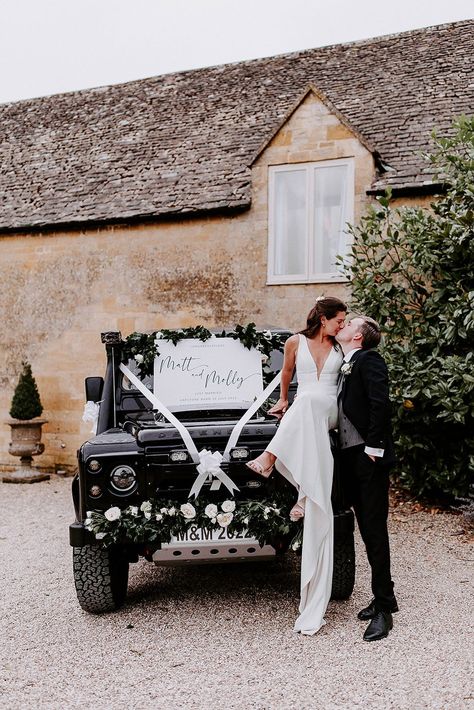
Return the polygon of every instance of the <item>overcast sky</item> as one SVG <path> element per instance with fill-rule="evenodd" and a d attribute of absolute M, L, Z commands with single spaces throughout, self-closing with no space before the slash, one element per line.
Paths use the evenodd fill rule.
<path fill-rule="evenodd" d="M 474 0 L 396 0 L 392 2 L 376 0 L 0 0 L 0 103 L 84 88 L 107 85 L 187 69 L 273 55 L 296 50 L 355 40 L 474 17 Z"/>

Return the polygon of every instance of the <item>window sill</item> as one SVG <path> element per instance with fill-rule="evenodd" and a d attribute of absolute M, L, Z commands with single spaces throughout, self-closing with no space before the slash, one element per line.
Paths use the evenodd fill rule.
<path fill-rule="evenodd" d="M 308 279 L 297 279 L 299 278 L 290 279 L 268 278 L 266 284 L 267 286 L 280 285 L 293 285 L 316 284 L 328 284 L 337 283 L 346 284 L 350 283 L 350 279 L 343 276 L 331 276 L 323 274 L 321 275 L 312 277 Z"/>

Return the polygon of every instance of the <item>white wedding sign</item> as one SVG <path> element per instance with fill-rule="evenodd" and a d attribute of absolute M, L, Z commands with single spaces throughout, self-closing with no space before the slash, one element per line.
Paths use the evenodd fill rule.
<path fill-rule="evenodd" d="M 213 337 L 205 342 L 195 339 L 183 339 L 175 345 L 170 341 L 162 340 L 156 341 L 160 354 L 154 361 L 154 393 L 171 411 L 226 408 L 247 409 L 263 390 L 261 354 L 255 347 L 250 350 L 244 347 L 238 339 Z"/>

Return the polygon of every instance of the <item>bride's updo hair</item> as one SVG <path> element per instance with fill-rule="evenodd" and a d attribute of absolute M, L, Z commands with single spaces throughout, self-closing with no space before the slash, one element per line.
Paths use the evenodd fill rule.
<path fill-rule="evenodd" d="M 314 306 L 308 314 L 306 328 L 299 332 L 309 338 L 313 338 L 318 332 L 321 326 L 321 319 L 323 315 L 328 319 L 334 318 L 338 312 L 347 312 L 347 305 L 339 299 L 334 297 L 319 297 L 316 301 Z"/>

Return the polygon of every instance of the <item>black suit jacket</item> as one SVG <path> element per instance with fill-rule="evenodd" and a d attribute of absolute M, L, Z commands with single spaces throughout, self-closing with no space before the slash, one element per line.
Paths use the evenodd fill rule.
<path fill-rule="evenodd" d="M 376 350 L 360 350 L 354 353 L 351 359 L 352 368 L 349 374 L 344 376 L 340 396 L 344 413 L 357 430 L 364 440 L 366 446 L 384 449 L 383 463 L 392 465 L 395 461 L 395 456 L 390 424 L 391 410 L 391 405 L 389 397 L 389 383 L 387 367 L 385 361 Z"/>

